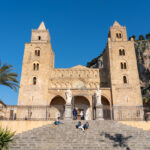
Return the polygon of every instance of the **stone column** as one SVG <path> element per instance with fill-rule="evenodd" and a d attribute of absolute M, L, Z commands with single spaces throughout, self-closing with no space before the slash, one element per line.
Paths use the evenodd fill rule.
<path fill-rule="evenodd" d="M 96 120 L 104 120 L 103 115 L 103 106 L 101 102 L 101 90 L 97 89 L 96 93 L 95 91 L 96 105 Z"/>
<path fill-rule="evenodd" d="M 104 120 L 103 115 L 103 105 L 97 105 L 96 108 L 96 120 Z"/>
<path fill-rule="evenodd" d="M 67 120 L 72 120 L 72 105 L 70 104 L 66 104 L 65 107 L 65 115 L 64 119 Z"/>
<path fill-rule="evenodd" d="M 68 89 L 65 94 L 66 94 L 66 101 L 65 110 L 65 114 L 64 119 L 67 120 L 71 120 L 72 118 L 72 107 L 71 103 L 72 97 L 72 91 L 71 93 L 70 89 Z"/>

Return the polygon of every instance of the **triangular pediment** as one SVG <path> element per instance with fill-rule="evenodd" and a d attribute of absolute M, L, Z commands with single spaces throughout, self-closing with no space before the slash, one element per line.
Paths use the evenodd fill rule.
<path fill-rule="evenodd" d="M 72 69 L 90 69 L 86 67 L 81 65 L 78 65 L 71 68 Z"/>

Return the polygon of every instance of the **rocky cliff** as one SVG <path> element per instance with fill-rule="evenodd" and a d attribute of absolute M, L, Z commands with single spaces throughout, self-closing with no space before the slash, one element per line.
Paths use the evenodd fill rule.
<path fill-rule="evenodd" d="M 137 58 L 137 62 L 139 74 L 140 80 L 141 88 L 143 99 L 144 105 L 148 104 L 149 102 L 150 104 L 150 40 L 139 40 L 135 41 L 135 49 Z"/>
<path fill-rule="evenodd" d="M 150 40 L 145 40 L 141 39 L 143 40 L 135 40 L 135 50 L 137 58 L 137 62 L 139 74 L 141 87 L 142 97 L 143 95 L 143 101 L 144 105 L 150 104 Z M 101 55 L 93 59 L 89 62 L 87 63 L 87 67 L 93 68 L 97 68 L 102 69 L 103 67 L 103 56 L 101 53 Z"/>

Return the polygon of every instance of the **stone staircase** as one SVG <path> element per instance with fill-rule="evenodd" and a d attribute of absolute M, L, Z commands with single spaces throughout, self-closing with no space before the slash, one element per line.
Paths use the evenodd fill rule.
<path fill-rule="evenodd" d="M 11 144 L 10 145 L 10 150 L 150 150 L 150 132 L 124 125 L 120 123 L 113 121 L 89 121 L 90 126 L 88 130 L 83 132 L 79 129 L 76 129 L 75 126 L 77 123 L 77 121 L 64 121 L 64 124 L 54 127 L 51 125 L 47 125 L 19 134 L 15 136 L 15 141 Z"/>

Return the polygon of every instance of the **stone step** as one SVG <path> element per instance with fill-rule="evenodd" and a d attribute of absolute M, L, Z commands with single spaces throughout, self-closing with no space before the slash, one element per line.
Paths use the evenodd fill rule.
<path fill-rule="evenodd" d="M 128 146 L 130 149 L 137 150 L 142 150 L 150 148 L 150 133 L 141 129 L 139 129 L 127 126 L 114 121 L 89 121 L 89 125 L 90 125 L 88 130 L 83 132 L 79 129 L 76 129 L 75 126 L 76 125 L 78 121 L 64 121 L 64 124 L 57 126 L 53 127 L 53 125 L 45 125 L 39 128 L 37 128 L 15 136 L 15 140 L 13 144 L 10 144 L 10 150 L 52 150 L 50 149 L 55 150 L 53 149 L 60 150 L 67 150 L 65 149 L 72 150 L 81 150 L 79 149 L 85 150 L 83 149 L 89 150 L 104 149 L 111 150 L 115 149 L 120 150 L 126 149 Z M 86 121 L 82 121 L 83 124 Z"/>

